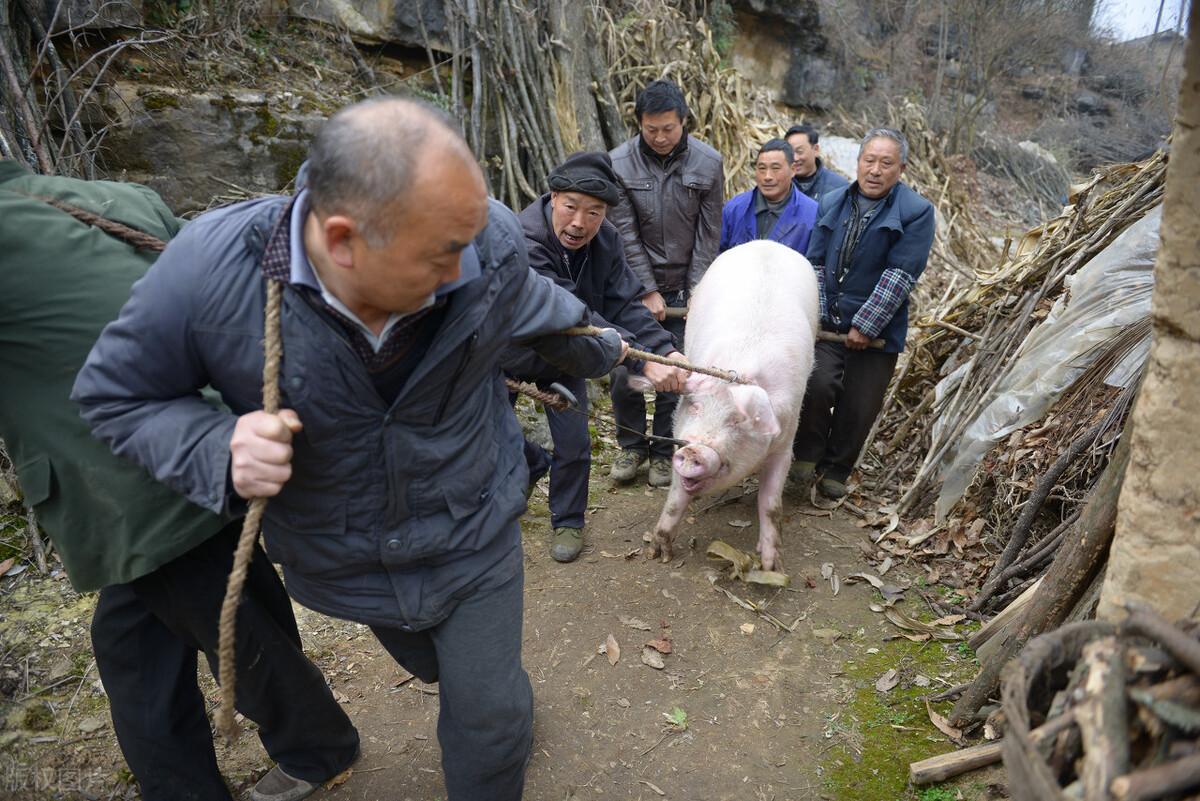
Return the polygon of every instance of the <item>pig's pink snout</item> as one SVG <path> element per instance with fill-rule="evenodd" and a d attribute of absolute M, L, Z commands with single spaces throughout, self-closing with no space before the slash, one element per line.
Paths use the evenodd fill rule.
<path fill-rule="evenodd" d="M 675 454 L 673 460 L 674 470 L 684 479 L 698 480 L 716 474 L 720 467 L 720 458 L 716 451 L 707 446 L 693 443 L 678 450 Z"/>

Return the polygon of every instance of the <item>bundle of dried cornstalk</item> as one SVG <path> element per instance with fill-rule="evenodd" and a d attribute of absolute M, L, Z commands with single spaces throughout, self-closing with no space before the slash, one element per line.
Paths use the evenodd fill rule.
<path fill-rule="evenodd" d="M 964 430 L 990 400 L 992 392 L 1014 363 L 1013 357 L 1035 323 L 1046 316 L 1053 301 L 1065 291 L 1064 280 L 1112 242 L 1127 227 L 1161 202 L 1167 155 L 1160 151 L 1144 162 L 1111 166 L 1077 189 L 1059 217 L 1027 233 L 1013 248 L 1009 242 L 997 267 L 977 270 L 973 279 L 919 316 L 910 335 L 907 356 L 887 397 L 873 443 L 863 454 L 863 468 L 871 476 L 865 484 L 879 496 L 897 498 L 896 509 L 902 516 L 924 509 L 946 458 Z M 1101 418 L 1109 420 L 1105 432 L 1118 427 L 1127 399 L 1096 397 L 1105 390 L 1092 373 L 1081 377 L 1075 386 L 1087 389 L 1055 407 L 1053 426 L 1048 419 L 1042 431 L 1030 430 L 1000 446 L 990 457 L 989 467 L 1014 461 L 1002 451 L 1020 452 L 1026 465 L 1038 463 L 1028 457 L 1034 444 L 1047 464 L 1051 464 Z M 1038 479 L 1026 471 L 1005 488 L 1001 506 L 1012 510 L 1034 493 Z M 936 397 L 935 388 L 941 378 L 961 368 L 962 378 L 943 398 Z M 1073 484 L 1068 506 L 1078 502 L 1089 481 Z M 1115 338 L 1109 351 L 1115 356 L 1130 344 Z M 1094 460 L 1088 476 L 1098 475 L 1100 460 Z M 980 500 L 967 495 L 966 506 Z"/>
<path fill-rule="evenodd" d="M 1003 756 L 1012 798 L 1045 801 L 1076 798 L 1124 801 L 1193 797 L 1200 791 L 1200 627 L 1194 620 L 1174 627 L 1147 607 L 1138 607 L 1119 626 L 1095 622 L 1072 624 L 1034 640 L 1006 670 L 1002 691 L 1002 725 L 1006 725 Z"/>

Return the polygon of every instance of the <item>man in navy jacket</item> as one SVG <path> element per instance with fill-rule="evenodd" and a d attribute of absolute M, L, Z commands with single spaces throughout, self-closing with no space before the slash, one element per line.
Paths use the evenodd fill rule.
<path fill-rule="evenodd" d="M 829 192 L 847 186 L 848 182 L 844 177 L 825 166 L 820 156 L 819 134 L 816 128 L 810 124 L 804 123 L 790 127 L 784 137 L 793 150 L 794 155 L 793 164 L 794 175 L 793 180 L 798 189 L 807 196 L 818 202 Z"/>
<path fill-rule="evenodd" d="M 267 555 L 282 566 L 291 597 L 316 611 L 366 624 L 396 661 L 424 681 L 440 683 L 439 738 L 449 801 L 521 799 L 532 738 L 532 691 L 521 662 L 523 563 L 519 522 L 528 478 L 519 427 L 509 404 L 498 359 L 510 342 L 526 344 L 565 372 L 594 377 L 608 373 L 624 353 L 618 333 L 576 337 L 557 333 L 590 320 L 584 304 L 529 268 L 521 229 L 511 211 L 489 199 L 479 165 L 454 125 L 433 108 L 391 96 L 357 103 L 332 117 L 312 141 L 305 180 L 296 196 L 262 198 L 214 210 L 189 223 L 134 288 L 117 321 L 105 328 L 75 383 L 74 395 L 95 435 L 197 504 L 217 513 L 237 513 L 251 497 L 270 497 L 262 523 Z M 280 413 L 262 410 L 264 303 L 270 281 L 282 285 Z M 289 799 L 298 799 L 320 785 L 280 770 L 277 776 Z M 220 392 L 226 408 L 215 408 L 198 394 L 207 384 Z"/>
<path fill-rule="evenodd" d="M 549 192 L 525 208 L 519 215 L 529 253 L 530 266 L 579 299 L 588 307 L 591 325 L 618 330 L 634 347 L 660 355 L 679 357 L 675 341 L 641 301 L 644 289 L 626 261 L 619 232 L 606 218 L 608 209 L 619 202 L 619 184 L 608 153 L 575 153 L 548 174 Z M 581 409 L 561 412 L 545 409 L 554 446 L 552 458 L 542 447 L 525 439 L 525 454 L 532 484 L 549 470 L 551 523 L 554 533 L 549 554 L 558 562 L 572 562 L 582 550 L 592 444 L 586 415 L 588 398 L 586 379 L 567 375 L 547 364 L 528 348 L 512 348 L 506 355 L 504 366 L 514 377 L 544 383 L 557 382 L 573 392 Z M 687 374 L 680 369 L 646 361 L 627 366 L 650 380 L 660 392 L 681 392 Z"/>
<path fill-rule="evenodd" d="M 927 262 L 934 235 L 935 215 L 931 204 L 900 181 L 907 159 L 908 145 L 900 131 L 877 127 L 866 134 L 860 147 L 856 182 L 826 195 L 820 203 L 817 225 L 807 254 L 818 274 L 822 329 L 845 335 L 845 343 L 819 341 L 795 440 L 792 477 L 804 493 L 819 475 L 818 490 L 831 499 L 846 495 L 845 484 L 880 408 L 907 333 L 908 297 Z M 884 340 L 881 348 L 870 347 L 875 338 Z"/>
<path fill-rule="evenodd" d="M 802 254 L 806 252 L 815 222 L 818 203 L 801 193 L 792 183 L 792 148 L 782 139 L 773 139 L 764 144 L 756 157 L 755 170 L 756 188 L 742 193 L 729 200 L 723 209 L 720 248 L 721 252 L 741 244 L 758 239 L 768 239 L 779 242 Z"/>

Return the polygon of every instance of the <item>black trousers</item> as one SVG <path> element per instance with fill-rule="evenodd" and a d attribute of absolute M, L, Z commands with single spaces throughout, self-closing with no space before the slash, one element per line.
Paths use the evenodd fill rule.
<path fill-rule="evenodd" d="M 523 595 L 523 573 L 519 573 L 499 588 L 473 595 L 460 602 L 446 620 L 429 629 L 417 632 L 373 626 L 372 631 L 396 661 L 424 682 L 439 682 L 438 740 L 441 747 L 444 777 L 449 801 L 520 801 L 532 744 L 533 703 L 531 684 L 521 662 Z"/>
<path fill-rule="evenodd" d="M 675 451 L 672 443 L 648 439 L 633 432 L 646 432 L 646 406 L 644 394 L 630 388 L 628 382 L 628 369 L 619 365 L 612 373 L 611 395 L 615 422 L 622 427 L 617 429 L 617 440 L 622 450 L 630 450 L 645 455 L 670 459 Z M 674 412 L 678 403 L 679 395 L 675 393 L 656 393 L 652 432 L 655 436 L 672 438 Z M 682 351 L 685 332 L 685 318 L 665 318 L 661 325 L 674 336 Z M 663 294 L 667 307 L 687 307 L 687 296 L 684 291 Z"/>
<path fill-rule="evenodd" d="M 818 472 L 833 480 L 845 482 L 849 476 L 881 407 L 899 355 L 870 349 L 855 352 L 838 343 L 819 341 L 816 345 L 814 367 L 808 383 L 792 452 L 796 460 L 816 463 Z"/>
<path fill-rule="evenodd" d="M 553 455 L 549 454 L 540 446 L 526 439 L 524 445 L 524 452 L 532 483 L 550 470 L 549 503 L 552 527 L 583 528 L 587 503 L 591 450 L 591 440 L 586 413 L 588 409 L 587 384 L 585 379 L 562 375 L 557 381 L 574 394 L 583 413 L 570 410 L 560 412 L 549 408 L 545 409 L 553 444 Z"/>
<path fill-rule="evenodd" d="M 230 801 L 231 795 L 218 771 L 205 701 L 197 683 L 197 656 L 203 651 L 216 676 L 219 613 L 241 524 L 240 520 L 182 556 L 130 583 L 103 588 L 90 626 L 97 667 L 109 699 L 115 732 L 129 767 L 140 784 L 144 801 Z M 236 708 L 259 726 L 259 736 L 268 754 L 290 775 L 317 783 L 344 770 L 356 757 L 359 741 L 357 732 L 333 697 L 320 671 L 304 656 L 291 604 L 280 579 L 261 548 L 256 548 L 238 612 Z"/>

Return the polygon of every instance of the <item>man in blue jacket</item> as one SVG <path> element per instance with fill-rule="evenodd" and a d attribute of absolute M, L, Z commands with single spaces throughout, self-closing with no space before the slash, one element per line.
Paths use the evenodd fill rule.
<path fill-rule="evenodd" d="M 606 218 L 608 209 L 619 202 L 619 184 L 608 153 L 575 153 L 548 174 L 549 192 L 525 208 L 519 215 L 529 253 L 531 267 L 580 299 L 588 307 L 592 326 L 613 327 L 639 349 L 664 356 L 680 357 L 674 337 L 661 326 L 641 300 L 645 290 L 625 260 L 620 234 Z M 506 371 L 519 378 L 545 384 L 557 381 L 576 396 L 581 408 L 561 412 L 545 409 L 555 450 L 551 458 L 542 447 L 525 439 L 525 454 L 533 482 L 550 470 L 549 502 L 554 533 L 549 553 L 557 562 L 572 562 L 582 550 L 590 468 L 591 442 L 586 413 L 588 401 L 586 379 L 564 375 L 526 348 L 514 348 L 505 360 Z M 659 392 L 680 392 L 688 375 L 680 369 L 651 362 L 638 362 L 627 366 L 651 381 Z"/>
<path fill-rule="evenodd" d="M 270 197 L 221 208 L 190 222 L 139 282 L 117 320 L 103 331 L 78 377 L 73 394 L 94 434 L 202 507 L 226 515 L 254 497 L 271 497 L 262 523 L 267 555 L 282 566 L 289 594 L 315 611 L 367 624 L 394 659 L 424 681 L 440 683 L 439 737 L 449 799 L 520 799 L 532 734 L 532 693 L 521 663 L 523 563 L 519 525 L 528 473 L 498 362 L 501 351 L 513 342 L 529 344 L 552 365 L 583 376 L 602 376 L 624 355 L 617 333 L 575 338 L 554 333 L 588 321 L 585 305 L 529 268 L 520 228 L 512 212 L 489 200 L 478 163 L 453 125 L 433 108 L 397 98 L 378 98 L 345 108 L 324 125 L 311 144 L 305 184 L 295 197 Z M 282 284 L 280 414 L 261 409 L 265 296 L 270 280 Z M 197 394 L 207 383 L 220 392 L 229 410 L 213 408 Z M 286 775 L 301 794 L 318 786 Z"/>
<path fill-rule="evenodd" d="M 739 194 L 726 203 L 723 207 L 720 252 L 756 239 L 767 239 L 781 243 L 802 254 L 806 252 L 817 214 L 818 203 L 803 194 L 792 183 L 792 149 L 783 139 L 771 139 L 760 148 L 755 164 L 756 188 Z"/>
<path fill-rule="evenodd" d="M 907 162 L 908 144 L 900 131 L 879 127 L 866 133 L 859 150 L 856 182 L 826 195 L 820 203 L 817 226 L 807 254 L 818 274 L 822 329 L 845 335 L 845 343 L 819 341 L 795 440 L 792 477 L 804 493 L 818 476 L 818 490 L 830 499 L 845 496 L 847 480 L 879 410 L 907 333 L 908 296 L 926 265 L 934 235 L 935 215 L 931 204 L 899 180 Z M 875 338 L 884 340 L 881 348 L 870 347 Z"/>
<path fill-rule="evenodd" d="M 783 137 L 793 149 L 793 181 L 799 190 L 814 201 L 820 202 L 824 195 L 834 190 L 847 186 L 847 179 L 825 166 L 820 156 L 819 133 L 813 125 L 806 123 L 790 127 Z"/>

